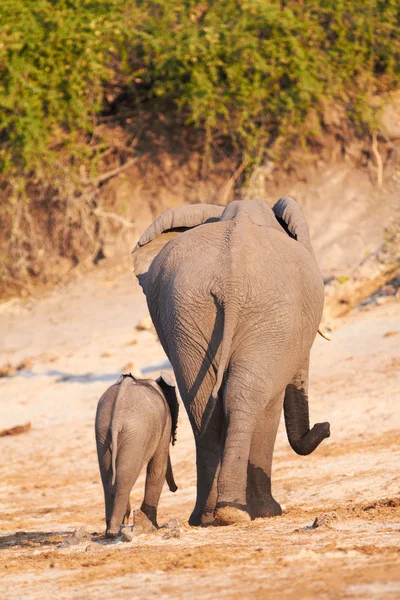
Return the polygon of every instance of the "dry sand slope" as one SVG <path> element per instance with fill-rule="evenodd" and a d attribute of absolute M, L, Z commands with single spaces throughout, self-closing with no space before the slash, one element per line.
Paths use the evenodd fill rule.
<path fill-rule="evenodd" d="M 171 454 L 179 490 L 172 495 L 165 486 L 160 505 L 159 524 L 176 517 L 182 521 L 179 538 L 164 537 L 167 530 L 135 537 L 131 543 L 108 543 L 103 540 L 103 500 L 95 450 L 93 424 L 98 397 L 130 361 L 147 375 L 155 375 L 166 365 L 163 353 L 152 331 L 134 331 L 135 324 L 147 312 L 143 296 L 131 277 L 99 271 L 97 275 L 76 283 L 23 311 L 11 302 L 0 311 L 0 365 L 8 362 L 15 365 L 28 358 L 32 360 L 13 377 L 0 378 L 0 429 L 31 421 L 31 430 L 20 435 L 0 438 L 0 534 L 0 598 L 138 598 L 277 598 L 281 599 L 328 598 L 400 598 L 400 495 L 398 434 L 400 389 L 400 302 L 394 301 L 366 312 L 355 311 L 337 326 L 332 343 L 317 339 L 313 351 L 310 399 L 312 421 L 330 420 L 332 435 L 311 457 L 297 457 L 290 448 L 281 422 L 275 451 L 273 489 L 284 508 L 283 517 L 256 521 L 246 526 L 191 528 L 186 525 L 195 497 L 195 466 L 193 440 L 186 416 L 181 410 L 177 443 Z M 62 545 L 75 528 L 84 526 L 90 535 L 77 546 Z M 132 492 L 133 507 L 140 505 L 144 479 L 143 474 Z M 324 515 L 315 529 L 310 528 L 317 515 Z"/>

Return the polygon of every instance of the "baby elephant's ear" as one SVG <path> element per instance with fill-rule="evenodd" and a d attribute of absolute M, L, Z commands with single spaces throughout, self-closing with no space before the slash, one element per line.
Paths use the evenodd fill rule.
<path fill-rule="evenodd" d="M 169 374 L 165 372 L 161 372 L 160 377 L 156 380 L 159 384 L 163 382 L 167 385 L 171 387 L 176 387 L 176 383 L 175 382 Z"/>

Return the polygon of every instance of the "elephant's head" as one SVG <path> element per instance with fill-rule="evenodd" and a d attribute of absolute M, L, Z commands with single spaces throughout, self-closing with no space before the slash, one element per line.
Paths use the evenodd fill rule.
<path fill-rule="evenodd" d="M 145 293 L 146 293 L 146 278 L 148 270 L 153 260 L 169 241 L 189 229 L 213 222 L 234 220 L 243 216 L 249 218 L 255 225 L 274 228 L 287 234 L 305 247 L 313 255 L 310 237 L 307 224 L 299 205 L 291 198 L 281 198 L 272 209 L 262 200 L 233 201 L 225 207 L 207 204 L 196 204 L 171 208 L 159 216 L 146 230 L 142 235 L 132 253 L 135 273 Z"/>

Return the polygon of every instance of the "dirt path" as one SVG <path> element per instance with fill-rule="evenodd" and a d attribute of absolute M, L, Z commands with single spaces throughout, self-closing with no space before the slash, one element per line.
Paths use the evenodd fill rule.
<path fill-rule="evenodd" d="M 0 365 L 31 360 L 15 376 L 0 379 L 0 429 L 31 421 L 31 430 L 18 436 L 0 438 L 0 598 L 94 598 L 277 598 L 281 599 L 328 598 L 400 598 L 400 461 L 398 444 L 400 385 L 400 302 L 393 302 L 366 312 L 356 312 L 340 323 L 330 344 L 318 338 L 313 351 L 310 397 L 312 421 L 330 420 L 332 435 L 311 457 L 297 457 L 290 448 L 281 422 L 275 451 L 273 484 L 274 494 L 284 507 L 283 517 L 252 522 L 249 526 L 193 528 L 186 525 L 195 497 L 194 443 L 186 415 L 181 411 L 177 444 L 171 453 L 179 491 L 173 495 L 165 488 L 160 502 L 159 523 L 175 518 L 181 519 L 180 538 L 165 539 L 166 530 L 136 537 L 131 543 L 106 543 L 103 539 L 103 501 L 95 451 L 93 425 L 97 400 L 106 387 L 117 378 L 121 370 L 140 369 L 147 375 L 156 375 L 166 367 L 165 357 L 154 335 L 149 331 L 136 332 L 134 326 L 147 311 L 144 298 L 131 277 L 120 272 L 103 272 L 58 291 L 25 311 L 13 302 L 0 309 Z M 65 548 L 61 545 L 76 527 L 85 526 L 90 535 L 82 544 Z M 133 507 L 140 505 L 144 479 L 142 474 L 132 494 Z M 310 528 L 316 516 L 326 514 L 318 528 Z"/>

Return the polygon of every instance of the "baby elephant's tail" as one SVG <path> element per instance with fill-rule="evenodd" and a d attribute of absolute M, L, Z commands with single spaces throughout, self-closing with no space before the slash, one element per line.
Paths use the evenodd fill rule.
<path fill-rule="evenodd" d="M 112 485 L 114 486 L 115 485 L 116 473 L 116 464 L 117 452 L 118 448 L 117 447 L 119 430 L 118 429 L 117 424 L 114 424 L 114 419 L 113 421 L 111 431 L 111 445 L 112 467 Z"/>
<path fill-rule="evenodd" d="M 176 492 L 178 488 L 176 485 L 174 478 L 169 452 L 168 454 L 168 458 L 166 476 L 166 480 L 168 485 L 171 492 Z"/>
<path fill-rule="evenodd" d="M 112 485 L 115 485 L 116 475 L 116 463 L 118 451 L 118 436 L 122 428 L 124 417 L 127 407 L 127 402 L 129 402 L 129 395 L 126 388 L 134 384 L 131 377 L 125 377 L 121 383 L 114 403 L 111 421 L 111 433 L 112 477 Z"/>

